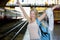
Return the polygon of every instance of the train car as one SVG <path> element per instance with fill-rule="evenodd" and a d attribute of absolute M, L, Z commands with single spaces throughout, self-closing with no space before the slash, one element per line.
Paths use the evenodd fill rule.
<path fill-rule="evenodd" d="M 54 8 L 54 22 L 56 23 L 60 23 L 60 8 L 56 8 L 55 10 Z"/>

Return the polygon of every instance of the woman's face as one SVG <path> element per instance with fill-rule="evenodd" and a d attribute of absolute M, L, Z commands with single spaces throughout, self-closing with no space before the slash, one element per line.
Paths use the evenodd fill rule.
<path fill-rule="evenodd" d="M 31 11 L 30 14 L 30 18 L 36 18 L 36 16 L 34 11 Z"/>

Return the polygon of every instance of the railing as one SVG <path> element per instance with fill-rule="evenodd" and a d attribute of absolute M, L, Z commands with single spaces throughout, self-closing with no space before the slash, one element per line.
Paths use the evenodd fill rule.
<path fill-rule="evenodd" d="M 19 27 L 18 31 L 15 33 L 15 35 L 10 39 L 12 40 L 16 39 L 14 38 L 17 37 L 17 36 L 20 32 L 25 26 L 26 25 L 29 23 L 27 21 L 23 21 L 21 22 L 19 24 L 19 22 L 13 25 L 13 28 L 12 28 L 7 32 L 0 36 L 0 39 L 2 39 L 7 36 L 13 31 L 17 29 Z"/>
<path fill-rule="evenodd" d="M 24 27 L 27 23 L 27 21 L 17 32 L 13 37 L 11 40 L 15 40 L 14 39 L 20 32 Z"/>

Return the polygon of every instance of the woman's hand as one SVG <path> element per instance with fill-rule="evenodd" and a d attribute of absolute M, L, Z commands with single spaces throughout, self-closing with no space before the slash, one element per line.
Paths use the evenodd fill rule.
<path fill-rule="evenodd" d="M 60 6 L 60 5 L 56 5 L 52 7 L 52 10 L 56 9 L 54 8 L 59 8 Z"/>
<path fill-rule="evenodd" d="M 20 8 L 23 13 L 23 14 L 28 21 L 29 23 L 30 19 L 29 16 L 27 14 L 19 1 L 20 0 L 17 0 L 17 4 L 18 4 Z"/>
<path fill-rule="evenodd" d="M 20 0 L 17 0 L 17 4 L 20 5 L 22 4 L 18 1 Z"/>

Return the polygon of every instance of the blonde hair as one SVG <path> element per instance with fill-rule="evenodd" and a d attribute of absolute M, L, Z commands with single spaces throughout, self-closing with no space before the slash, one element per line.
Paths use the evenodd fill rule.
<path fill-rule="evenodd" d="M 30 12 L 33 11 L 34 11 L 36 18 L 38 17 L 38 12 L 35 8 L 31 8 Z"/>

